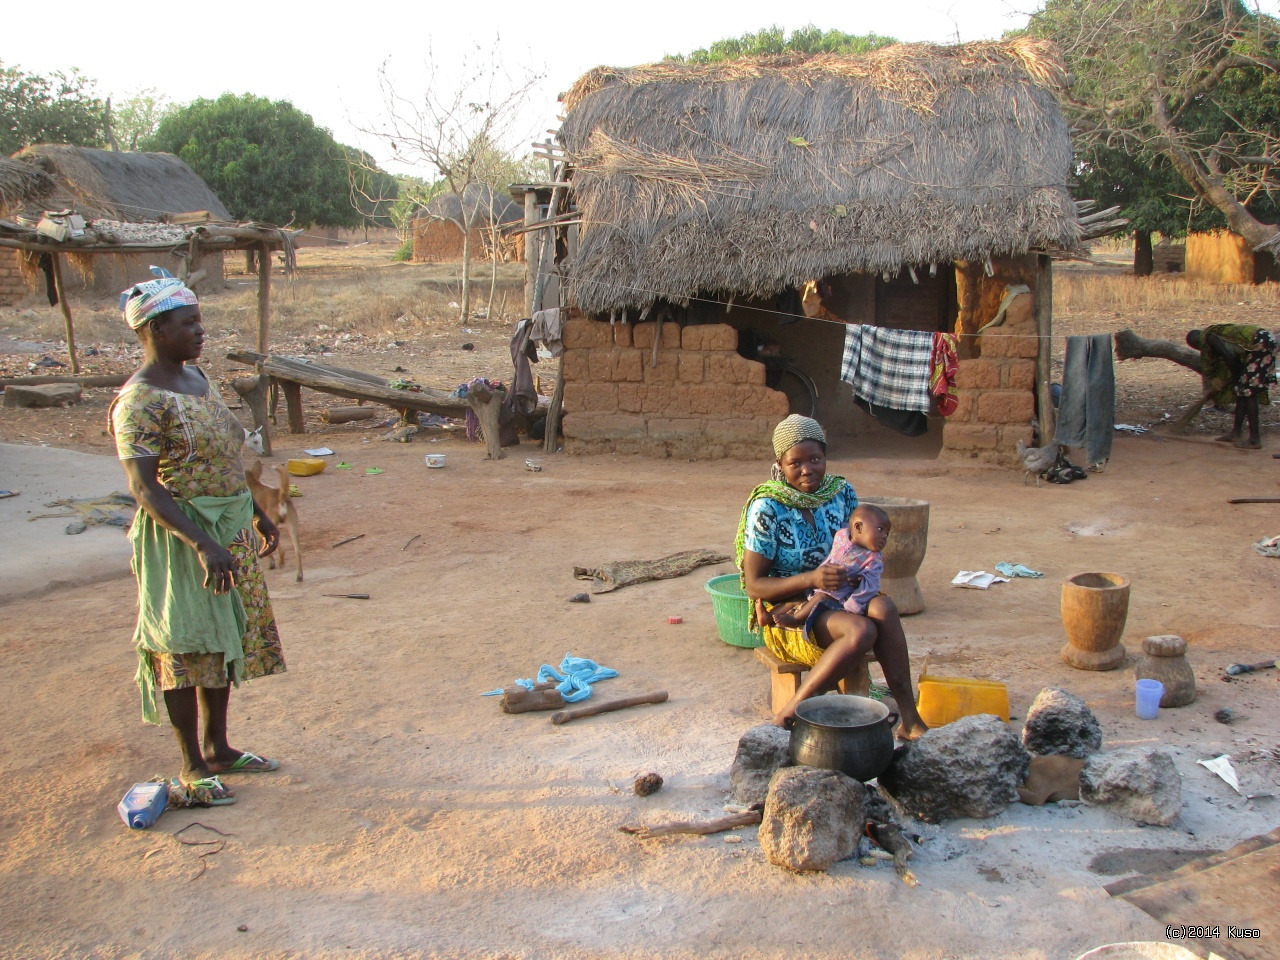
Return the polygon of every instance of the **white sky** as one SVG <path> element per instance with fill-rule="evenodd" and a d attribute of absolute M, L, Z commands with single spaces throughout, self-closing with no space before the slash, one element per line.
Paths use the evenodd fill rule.
<path fill-rule="evenodd" d="M 629 66 L 704 47 L 717 40 L 777 25 L 790 30 L 809 24 L 856 34 L 875 33 L 906 41 L 954 42 L 998 38 L 1003 31 L 1023 26 L 1038 0 L 804 0 L 798 3 L 752 0 L 721 4 L 695 0 L 656 0 L 626 5 L 593 0 L 560 6 L 496 0 L 484 3 L 398 2 L 288 2 L 224 3 L 191 7 L 134 0 L 66 0 L 48 9 L 33 3 L 6 3 L 0 62 L 36 73 L 75 68 L 98 81 L 98 93 L 119 100 L 150 86 L 178 104 L 231 92 L 289 101 L 342 142 L 366 149 L 389 170 L 398 169 L 386 148 L 359 132 L 384 111 L 377 73 L 384 60 L 403 93 L 421 90 L 425 55 L 429 48 L 440 76 L 460 75 L 459 57 L 478 45 L 489 50 L 497 39 L 514 75 L 536 70 L 547 77 L 529 100 L 528 134 L 541 137 L 557 113 L 556 96 L 594 65 Z M 1262 12 L 1280 14 L 1280 0 L 1261 0 Z"/>

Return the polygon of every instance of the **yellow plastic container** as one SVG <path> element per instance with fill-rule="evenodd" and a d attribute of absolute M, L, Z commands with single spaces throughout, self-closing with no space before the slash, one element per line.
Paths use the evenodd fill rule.
<path fill-rule="evenodd" d="M 288 473 L 294 476 L 311 476 L 321 473 L 325 469 L 326 463 L 323 459 L 315 458 L 288 459 L 286 467 Z"/>
<path fill-rule="evenodd" d="M 992 714 L 1007 722 L 1009 718 L 1009 705 L 1006 684 L 999 682 L 925 674 L 921 676 L 918 686 L 919 691 L 917 708 L 922 720 L 930 727 L 942 726 L 969 715 Z"/>

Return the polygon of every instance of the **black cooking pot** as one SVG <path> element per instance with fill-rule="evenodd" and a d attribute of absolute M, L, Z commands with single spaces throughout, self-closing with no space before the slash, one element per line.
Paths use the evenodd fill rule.
<path fill-rule="evenodd" d="M 828 694 L 805 700 L 797 706 L 789 744 L 790 759 L 797 764 L 836 770 L 864 782 L 878 777 L 891 763 L 894 753 L 893 727 L 900 717 L 882 704 L 869 698 L 851 695 Z"/>

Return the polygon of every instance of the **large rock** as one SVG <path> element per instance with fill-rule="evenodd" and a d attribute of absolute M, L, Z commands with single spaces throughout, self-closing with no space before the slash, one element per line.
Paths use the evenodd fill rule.
<path fill-rule="evenodd" d="M 1182 806 L 1180 777 L 1170 755 L 1162 750 L 1132 748 L 1096 754 L 1089 758 L 1080 776 L 1080 797 L 1088 804 L 1102 807 L 1140 823 L 1168 826 L 1177 818 Z"/>
<path fill-rule="evenodd" d="M 1023 745 L 1030 753 L 1038 755 L 1062 755 L 1083 759 L 1101 750 L 1102 734 L 1098 720 L 1082 699 L 1062 689 L 1050 687 L 1040 691 L 1029 709 L 1022 734 Z"/>
<path fill-rule="evenodd" d="M 770 781 L 779 768 L 791 764 L 788 752 L 790 732 L 769 722 L 749 728 L 740 739 L 730 773 L 732 802 L 745 806 L 764 802 L 768 793 Z"/>
<path fill-rule="evenodd" d="M 770 784 L 759 831 L 759 843 L 770 862 L 795 871 L 824 871 L 838 861 L 851 857 L 856 851 L 865 826 L 863 799 L 866 792 L 863 784 L 837 771 L 800 766 L 782 768 L 775 774 Z"/>
<path fill-rule="evenodd" d="M 908 814 L 933 823 L 960 817 L 986 818 L 1001 812 L 1018 799 L 1017 788 L 1026 779 L 1030 757 L 1017 738 L 999 718 L 992 715 L 973 715 L 934 729 L 896 752 L 893 764 L 877 779 L 881 790 L 891 796 Z"/>
<path fill-rule="evenodd" d="M 77 383 L 59 383 L 55 384 L 29 385 L 12 384 L 5 387 L 3 406 L 29 408 L 58 407 L 78 403 L 82 396 L 82 387 Z"/>

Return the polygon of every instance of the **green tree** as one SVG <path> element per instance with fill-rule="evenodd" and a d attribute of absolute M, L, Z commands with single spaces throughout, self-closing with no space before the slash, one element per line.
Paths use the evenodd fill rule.
<path fill-rule="evenodd" d="M 99 147 L 104 141 L 104 104 L 95 91 L 95 82 L 74 69 L 69 73 L 55 72 L 46 77 L 0 63 L 0 155 L 6 156 L 33 144 L 44 143 Z"/>
<path fill-rule="evenodd" d="M 870 52 L 895 43 L 894 39 L 873 34 L 853 35 L 836 30 L 824 31 L 811 24 L 794 31 L 788 36 L 783 28 L 775 26 L 734 38 L 726 38 L 688 54 L 670 55 L 664 59 L 695 64 L 710 64 L 744 57 L 787 53 L 816 54 L 820 53 L 859 54 Z"/>
<path fill-rule="evenodd" d="M 236 218 L 280 224 L 356 227 L 362 216 L 350 202 L 347 149 L 336 143 L 327 131 L 316 126 L 311 117 L 284 101 L 273 102 L 250 94 L 236 95 L 227 93 L 216 100 L 198 100 L 165 117 L 143 147 L 176 154 L 206 181 Z"/>
<path fill-rule="evenodd" d="M 126 151 L 136 151 L 141 143 L 150 141 L 163 119 L 177 110 L 178 106 L 154 88 L 142 88 L 118 102 L 108 101 L 110 109 L 110 127 L 107 134 L 113 148 Z"/>
<path fill-rule="evenodd" d="M 1029 33 L 1054 40 L 1076 79 L 1063 101 L 1076 130 L 1077 149 L 1091 176 L 1116 184 L 1129 177 L 1127 211 L 1157 222 L 1170 210 L 1172 173 L 1186 185 L 1180 192 L 1198 199 L 1188 210 L 1187 223 L 1227 226 L 1260 249 L 1280 246 L 1280 231 L 1275 224 L 1276 166 L 1280 159 L 1280 115 L 1276 75 L 1280 26 L 1275 19 L 1249 11 L 1239 0 L 1051 0 L 1030 20 Z"/>
<path fill-rule="evenodd" d="M 359 216 L 363 227 L 367 230 L 370 226 L 389 227 L 395 226 L 392 214 L 400 192 L 400 184 L 397 178 L 379 168 L 372 156 L 356 148 L 343 145 L 342 149 L 346 158 L 349 195 L 349 201 Z"/>

